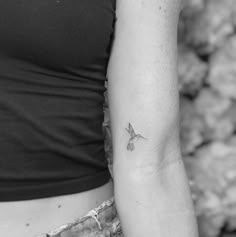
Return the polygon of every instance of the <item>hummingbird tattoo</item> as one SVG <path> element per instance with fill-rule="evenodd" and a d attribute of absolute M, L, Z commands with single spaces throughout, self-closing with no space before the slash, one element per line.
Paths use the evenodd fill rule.
<path fill-rule="evenodd" d="M 128 130 L 126 127 L 126 131 L 130 134 L 131 138 L 130 138 L 127 146 L 127 150 L 133 151 L 135 147 L 134 148 L 134 143 L 138 141 L 141 138 L 146 139 L 148 139 L 144 137 L 139 134 L 136 134 L 131 124 L 129 122 Z"/>

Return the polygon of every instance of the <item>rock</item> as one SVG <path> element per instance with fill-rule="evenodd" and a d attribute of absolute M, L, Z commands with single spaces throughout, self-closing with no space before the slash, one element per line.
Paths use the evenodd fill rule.
<path fill-rule="evenodd" d="M 211 56 L 210 60 L 210 64 L 209 75 L 207 79 L 207 81 L 213 89 L 214 89 L 224 96 L 236 99 L 236 36 L 233 36 L 228 39 L 227 39 L 222 47 Z"/>
<path fill-rule="evenodd" d="M 181 150 L 183 155 L 186 155 L 195 151 L 196 147 L 203 143 L 203 139 L 204 123 L 203 119 L 197 114 L 196 110 L 193 105 L 193 102 L 183 97 L 182 97 L 180 101 L 180 132 L 181 146 Z"/>
<path fill-rule="evenodd" d="M 187 175 L 194 183 L 194 189 L 191 190 L 196 193 L 197 197 L 195 204 L 197 215 L 220 215 L 224 214 L 226 219 L 232 216 L 232 213 L 225 211 L 228 210 L 232 210 L 232 206 L 235 206 L 236 201 L 235 196 L 236 198 L 236 154 L 235 137 L 234 141 L 224 142 L 213 142 L 210 144 L 198 149 L 196 153 L 194 159 L 185 159 L 185 164 Z M 235 216 L 235 212 L 233 216 Z"/>
<path fill-rule="evenodd" d="M 182 14 L 184 19 L 185 25 L 185 30 L 183 31 L 185 34 L 185 42 L 195 48 L 199 54 L 208 55 L 221 46 L 224 42 L 227 37 L 234 33 L 235 3 L 231 0 L 206 0 L 205 3 L 205 7 L 198 10 L 195 14 L 188 8 L 182 10 L 187 12 Z"/>
<path fill-rule="evenodd" d="M 205 124 L 205 128 L 203 134 L 204 140 L 210 141 L 217 140 L 224 140 L 230 137 L 234 133 L 235 127 L 235 123 L 232 119 L 230 112 L 227 116 L 226 112 L 230 110 L 233 105 L 231 99 L 223 96 L 217 92 L 209 88 L 202 89 L 194 102 L 197 112 L 202 118 Z"/>
<path fill-rule="evenodd" d="M 207 72 L 208 67 L 206 63 L 199 59 L 198 57 L 193 50 L 185 46 L 181 45 L 179 45 L 178 69 L 179 83 L 180 92 L 183 94 L 188 94 L 193 96 L 197 94 L 198 91 L 202 88 Z"/>

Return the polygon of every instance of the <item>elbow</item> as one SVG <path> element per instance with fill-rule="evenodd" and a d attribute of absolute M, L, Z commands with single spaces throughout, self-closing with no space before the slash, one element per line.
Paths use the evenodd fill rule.
<path fill-rule="evenodd" d="M 180 138 L 179 117 L 174 117 L 176 118 L 169 119 L 169 121 L 163 127 L 161 132 L 156 135 L 157 136 L 155 142 L 151 143 L 148 152 L 151 156 L 155 155 L 156 159 L 154 168 L 159 170 L 163 168 L 167 165 L 174 161 L 181 159 L 181 153 Z"/>
<path fill-rule="evenodd" d="M 144 180 L 148 177 L 152 177 L 158 175 L 168 166 L 176 161 L 181 161 L 180 143 L 179 134 L 179 124 L 178 119 L 169 119 L 169 122 L 162 123 L 162 129 L 152 133 L 152 140 L 149 136 L 149 141 L 145 148 L 141 149 L 133 155 L 127 156 L 122 153 L 119 154 L 114 157 L 116 161 L 113 165 L 113 171 L 114 175 L 117 180 L 122 179 L 125 177 L 128 179 L 137 181 Z M 170 120 L 172 121 L 170 124 Z"/>

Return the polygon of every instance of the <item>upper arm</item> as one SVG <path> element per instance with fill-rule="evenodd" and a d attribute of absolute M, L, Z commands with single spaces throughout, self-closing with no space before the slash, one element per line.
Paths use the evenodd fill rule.
<path fill-rule="evenodd" d="M 181 0 L 117 0 L 116 7 L 116 14 L 117 18 L 115 26 L 115 35 L 112 48 L 107 70 L 108 84 L 108 99 L 110 111 L 114 164 L 116 164 L 119 158 L 119 163 L 123 163 L 132 156 L 141 157 L 149 152 L 163 150 L 165 145 L 172 138 L 177 139 L 178 134 L 172 129 L 177 126 L 178 114 L 178 91 L 177 68 L 177 29 L 179 13 L 181 6 Z M 147 140 L 141 139 L 135 143 L 135 148 L 132 152 L 126 148 L 130 137 L 127 131 L 129 122 L 133 127 L 135 132 L 147 138 Z M 153 163 L 153 159 L 148 162 Z"/>

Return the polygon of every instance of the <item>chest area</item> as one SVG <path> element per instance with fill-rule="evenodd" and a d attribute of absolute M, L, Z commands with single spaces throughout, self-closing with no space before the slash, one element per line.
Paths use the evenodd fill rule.
<path fill-rule="evenodd" d="M 16 0 L 6 1 L 0 0 L 0 52 L 14 57 L 18 57 L 26 59 L 36 59 L 39 61 L 48 61 L 48 63 L 56 63 L 65 62 L 70 63 L 74 62 L 81 63 L 87 63 L 95 58 L 102 57 L 109 44 L 114 25 L 114 5 L 112 0 L 46 0 L 39 1 L 37 0 Z"/>

